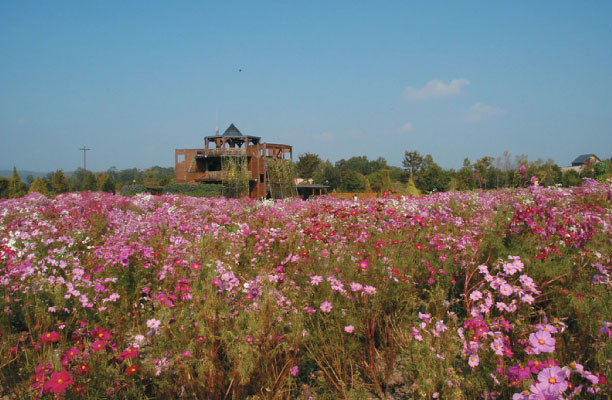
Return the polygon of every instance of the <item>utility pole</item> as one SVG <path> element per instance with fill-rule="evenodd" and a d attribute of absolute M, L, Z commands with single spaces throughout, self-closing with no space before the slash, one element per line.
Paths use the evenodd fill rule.
<path fill-rule="evenodd" d="M 79 150 L 83 151 L 84 155 L 84 167 L 83 184 L 83 189 L 84 187 L 85 179 L 87 170 L 86 169 L 86 151 L 92 150 L 88 148 L 87 149 L 85 145 L 83 148 L 79 149 Z"/>

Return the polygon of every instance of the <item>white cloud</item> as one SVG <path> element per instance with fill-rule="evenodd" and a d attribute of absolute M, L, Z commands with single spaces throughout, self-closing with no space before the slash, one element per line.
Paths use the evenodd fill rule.
<path fill-rule="evenodd" d="M 429 81 L 423 88 L 416 88 L 411 86 L 405 87 L 404 94 L 407 99 L 416 101 L 457 95 L 461 93 L 461 89 L 470 83 L 467 79 L 460 78 L 458 79 L 454 79 L 448 83 L 442 81 L 437 79 Z"/>
<path fill-rule="evenodd" d="M 411 122 L 407 122 L 401 127 L 401 131 L 404 132 L 408 132 L 412 131 L 413 127 L 413 124 Z"/>
<path fill-rule="evenodd" d="M 468 121 L 481 121 L 501 116 L 505 114 L 504 110 L 496 107 L 484 104 L 478 102 L 472 105 L 465 115 L 465 119 Z"/>

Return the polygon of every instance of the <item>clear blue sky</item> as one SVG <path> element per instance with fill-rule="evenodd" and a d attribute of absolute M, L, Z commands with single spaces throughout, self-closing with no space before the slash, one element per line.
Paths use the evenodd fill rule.
<path fill-rule="evenodd" d="M 431 154 L 441 166 L 459 168 L 465 156 L 473 162 L 485 155 L 527 154 L 530 160 L 551 158 L 563 167 L 583 152 L 612 157 L 612 1 L 409 2 L 405 1 L 352 1 L 205 2 L 201 1 L 0 1 L 0 168 L 42 171 L 82 167 L 82 145 L 88 146 L 88 170 L 174 165 L 174 148 L 201 148 L 204 136 L 214 134 L 217 117 L 221 132 L 233 121 L 245 134 L 261 136 L 264 141 L 293 145 L 295 160 L 300 153 L 313 152 L 333 162 L 352 156 L 385 157 L 390 164 L 400 166 L 406 149 Z"/>

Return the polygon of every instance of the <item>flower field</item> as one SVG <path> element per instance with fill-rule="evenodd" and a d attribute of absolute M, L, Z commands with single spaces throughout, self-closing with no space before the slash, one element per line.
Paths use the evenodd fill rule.
<path fill-rule="evenodd" d="M 325 197 L 308 200 L 264 201 L 143 195 L 128 197 L 99 193 L 64 194 L 51 199 L 35 194 L 19 199 L 0 201 L 0 344 L 0 395 L 8 398 L 245 399 L 373 399 L 378 398 L 507 399 L 608 398 L 612 395 L 612 187 L 588 180 L 581 187 L 569 189 L 530 188 L 515 190 L 437 194 L 425 197 L 395 197 L 349 200 Z"/>

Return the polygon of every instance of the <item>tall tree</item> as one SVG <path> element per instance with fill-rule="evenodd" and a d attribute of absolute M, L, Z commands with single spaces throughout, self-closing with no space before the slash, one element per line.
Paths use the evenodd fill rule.
<path fill-rule="evenodd" d="M 51 184 L 53 191 L 57 194 L 64 193 L 68 191 L 68 185 L 66 177 L 63 172 L 62 170 L 57 170 L 53 175 L 51 182 Z"/>
<path fill-rule="evenodd" d="M 16 198 L 24 196 L 26 193 L 26 185 L 22 182 L 20 177 L 15 166 L 14 166 L 13 170 L 13 174 L 10 180 L 8 186 L 8 192 L 9 198 Z"/>
<path fill-rule="evenodd" d="M 95 174 L 89 171 L 87 171 L 83 184 L 83 190 L 88 191 L 96 191 L 97 189 L 97 184 Z"/>
<path fill-rule="evenodd" d="M 8 189 L 9 179 L 4 177 L 0 177 L 0 198 L 8 198 Z"/>
<path fill-rule="evenodd" d="M 323 163 L 321 159 L 318 154 L 310 153 L 304 153 L 299 156 L 298 160 L 295 165 L 296 175 L 301 178 L 307 180 L 313 178 L 316 172 L 322 167 Z"/>
<path fill-rule="evenodd" d="M 341 185 L 341 172 L 337 169 L 334 166 L 331 162 L 327 161 L 323 163 L 322 168 L 314 175 L 313 180 L 315 183 L 329 186 L 329 191 L 333 190 L 337 188 Z"/>
<path fill-rule="evenodd" d="M 49 196 L 49 191 L 47 187 L 47 184 L 40 177 L 36 177 L 33 181 L 29 188 L 29 189 L 28 193 L 31 193 L 36 192 L 43 195 L 48 196 Z"/>
<path fill-rule="evenodd" d="M 404 169 L 406 170 L 412 180 L 416 174 L 422 169 L 424 162 L 423 156 L 419 152 L 415 151 L 406 151 L 405 156 L 403 162 Z"/>

